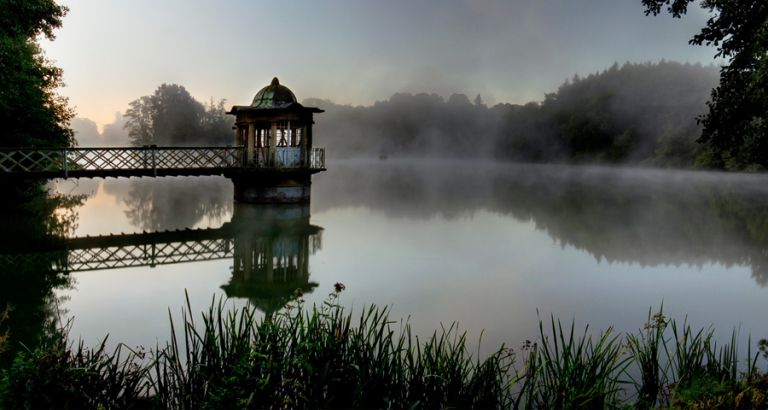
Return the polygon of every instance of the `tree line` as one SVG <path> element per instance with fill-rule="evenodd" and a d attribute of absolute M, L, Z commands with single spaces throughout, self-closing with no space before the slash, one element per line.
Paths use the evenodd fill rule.
<path fill-rule="evenodd" d="M 696 166 L 710 167 L 720 165 L 713 162 L 709 145 L 695 143 L 702 131 L 695 118 L 705 113 L 710 91 L 719 79 L 718 67 L 662 61 L 657 64 L 637 64 L 627 63 L 620 67 L 618 63 L 607 69 L 582 78 L 577 75 L 563 83 L 556 92 L 545 94 L 544 100 L 513 107 L 499 123 L 495 141 L 496 154 L 499 158 L 530 162 L 564 162 L 641 163 L 650 165 L 683 167 Z"/>
<path fill-rule="evenodd" d="M 39 38 L 43 36 L 51 41 L 55 39 L 54 30 L 61 27 L 62 20 L 68 11 L 67 7 L 58 5 L 52 0 L 0 0 L 0 147 L 66 147 L 75 144 L 74 133 L 69 124 L 75 113 L 68 105 L 67 99 L 57 93 L 57 88 L 63 85 L 62 79 L 63 71 L 46 58 L 39 44 Z M 46 191 L 42 181 L 16 181 L 4 182 L 4 203 L 28 200 Z"/>
<path fill-rule="evenodd" d="M 201 103 L 190 94 L 184 86 L 176 84 L 162 84 L 151 94 L 140 97 L 129 103 L 124 113 L 116 112 L 114 122 L 104 125 L 101 134 L 95 122 L 87 118 L 73 118 L 71 125 L 76 132 L 78 145 L 86 147 L 133 146 L 139 147 L 147 145 L 170 146 L 221 146 L 234 144 L 234 117 L 226 115 L 225 99 L 215 100 L 212 96 L 208 102 Z"/>
<path fill-rule="evenodd" d="M 304 106 L 316 106 L 327 111 L 315 117 L 315 134 L 319 145 L 325 146 L 329 156 L 345 157 L 358 156 L 431 156 L 454 157 L 486 157 L 493 146 L 493 136 L 498 122 L 513 105 L 499 104 L 489 108 L 482 102 L 482 98 L 479 94 L 472 103 L 465 94 L 453 94 L 446 100 L 436 94 L 421 93 L 414 95 L 407 93 L 395 93 L 389 100 L 379 101 L 369 107 L 336 104 L 328 100 L 310 98 L 303 101 Z"/>
<path fill-rule="evenodd" d="M 543 101 L 530 102 L 524 105 L 502 104 L 487 108 L 479 94 L 473 104 L 465 94 L 454 94 L 446 102 L 437 94 L 394 94 L 391 98 L 368 107 L 343 105 L 320 99 L 306 99 L 303 104 L 324 108 L 327 112 L 317 117 L 316 133 L 327 148 L 329 156 L 441 156 L 470 158 L 487 157 L 525 162 L 626 163 L 681 167 L 720 167 L 724 165 L 714 160 L 708 144 L 695 143 L 702 133 L 696 118 L 705 113 L 710 91 L 719 80 L 718 67 L 662 61 L 658 63 L 618 64 L 583 78 L 577 75 L 565 81 L 555 92 L 545 94 Z"/>

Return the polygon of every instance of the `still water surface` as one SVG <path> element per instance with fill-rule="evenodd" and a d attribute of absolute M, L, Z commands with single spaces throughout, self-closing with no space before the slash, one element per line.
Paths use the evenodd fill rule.
<path fill-rule="evenodd" d="M 147 261 L 145 251 L 137 251 L 136 264 L 155 265 L 76 272 L 73 288 L 56 290 L 68 317 L 74 317 L 73 333 L 92 347 L 110 333 L 109 341 L 150 348 L 169 337 L 168 311 L 179 317 L 187 291 L 196 314 L 210 306 L 212 298 L 229 297 L 229 305 L 242 307 L 250 299 L 263 313 L 280 307 L 269 300 L 289 295 L 295 287 L 303 287 L 307 303 L 321 303 L 337 281 L 347 285 L 340 302 L 358 312 L 372 303 L 392 306 L 391 318 L 408 318 L 417 334 L 426 335 L 457 320 L 474 347 L 483 330 L 481 352 L 493 351 L 504 343 L 515 348 L 538 335 L 538 316 L 547 321 L 551 314 L 569 324 L 575 318 L 578 329 L 588 324 L 593 328 L 634 332 L 644 324 L 650 307 L 658 308 L 663 301 L 666 314 L 682 321 L 686 315 L 695 327 L 715 326 L 718 339 L 728 342 L 732 328 L 740 326 L 744 348 L 750 330 L 754 340 L 768 336 L 768 180 L 767 176 L 656 170 L 442 161 L 329 161 L 328 171 L 314 176 L 311 206 L 284 209 L 234 204 L 230 181 L 218 177 L 58 181 L 58 192 L 90 195 L 78 212 L 77 237 L 182 230 L 177 236 L 131 237 L 123 245 L 147 250 L 147 240 L 191 248 L 187 255 Z M 218 254 L 204 247 L 215 243 L 228 248 Z M 273 260 L 271 277 L 267 270 L 267 258 Z M 172 263 L 196 258 L 213 260 Z"/>

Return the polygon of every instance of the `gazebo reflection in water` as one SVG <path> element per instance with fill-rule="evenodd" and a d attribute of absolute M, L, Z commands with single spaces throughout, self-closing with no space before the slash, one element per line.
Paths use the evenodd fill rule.
<path fill-rule="evenodd" d="M 247 298 L 255 307 L 266 313 L 272 313 L 282 308 L 298 287 L 305 293 L 311 293 L 318 284 L 309 280 L 309 256 L 315 254 L 322 246 L 322 228 L 310 224 L 310 207 L 309 203 L 297 204 L 246 204 L 235 202 L 232 223 L 235 229 L 232 275 L 230 282 L 221 287 L 228 297 Z"/>

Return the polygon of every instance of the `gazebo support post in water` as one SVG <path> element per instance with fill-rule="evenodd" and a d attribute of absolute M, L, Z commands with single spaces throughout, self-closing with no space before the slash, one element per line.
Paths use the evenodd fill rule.
<path fill-rule="evenodd" d="M 238 146 L 245 147 L 241 167 L 226 174 L 234 183 L 234 199 L 239 202 L 252 203 L 309 203 L 311 190 L 311 175 L 325 170 L 325 152 L 323 148 L 314 148 L 312 136 L 313 114 L 325 112 L 315 107 L 305 107 L 299 103 L 291 90 L 279 84 L 279 80 L 274 78 L 271 84 L 261 89 L 254 98 L 251 106 L 235 106 L 226 114 L 235 115 L 235 142 Z"/>

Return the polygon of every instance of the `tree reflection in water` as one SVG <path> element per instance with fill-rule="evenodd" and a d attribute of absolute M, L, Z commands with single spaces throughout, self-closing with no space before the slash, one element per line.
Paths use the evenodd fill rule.
<path fill-rule="evenodd" d="M 150 231 L 183 229 L 192 227 L 205 218 L 218 221 L 227 219 L 232 212 L 233 194 L 232 182 L 224 178 L 171 177 L 148 179 L 135 178 L 130 180 L 130 189 L 124 199 L 124 203 L 128 208 L 126 214 L 131 224 L 142 230 Z"/>
<path fill-rule="evenodd" d="M 427 220 L 439 216 L 448 220 L 473 216 L 476 211 L 486 211 L 534 223 L 536 228 L 546 232 L 562 247 L 571 246 L 589 253 L 599 261 L 637 263 L 642 266 L 679 265 L 701 266 L 715 262 L 727 266 L 749 266 L 756 282 L 763 288 L 768 282 L 768 186 L 765 175 L 732 174 L 685 171 L 578 166 L 496 163 L 472 161 L 350 161 L 335 163 L 325 176 L 314 183 L 313 209 L 317 212 L 353 206 L 363 206 L 391 217 Z"/>
<path fill-rule="evenodd" d="M 66 262 L 67 252 L 56 247 L 73 234 L 78 222 L 77 207 L 82 205 L 86 197 L 82 195 L 64 195 L 43 191 L 24 204 L 14 203 L 4 203 L 0 215 L 0 230 L 4 233 L 0 239 L 0 246 L 3 250 L 0 260 L 0 310 L 11 309 L 8 320 L 4 321 L 0 334 L 10 329 L 8 351 L 0 356 L 0 368 L 7 368 L 15 355 L 24 346 L 35 347 L 46 329 L 45 323 L 54 324 L 58 313 L 63 313 L 60 307 L 62 300 L 56 298 L 55 291 L 74 287 L 73 277 L 54 268 Z M 25 254 L 33 248 L 39 249 L 34 258 L 25 258 Z"/>

